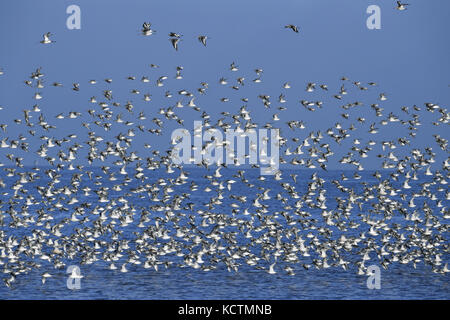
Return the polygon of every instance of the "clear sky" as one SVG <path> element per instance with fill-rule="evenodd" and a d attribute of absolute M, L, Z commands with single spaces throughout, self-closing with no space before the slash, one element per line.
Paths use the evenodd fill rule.
<path fill-rule="evenodd" d="M 122 104 L 129 100 L 142 105 L 142 94 L 148 91 L 153 95 L 153 104 L 148 107 L 155 111 L 175 103 L 176 97 L 169 103 L 161 97 L 168 88 L 173 93 L 184 86 L 193 92 L 203 80 L 214 84 L 210 91 L 214 98 L 203 97 L 202 108 L 212 114 L 229 109 L 234 112 L 242 105 L 238 99 L 246 95 L 255 101 L 254 113 L 263 107 L 256 98 L 258 94 L 268 94 L 275 99 L 283 91 L 281 85 L 288 80 L 292 84 L 288 98 L 288 109 L 283 115 L 283 119 L 306 119 L 308 126 L 305 135 L 316 128 L 326 129 L 322 123 L 345 122 L 338 115 L 343 112 L 333 98 L 322 98 L 319 93 L 310 98 L 304 89 L 307 82 L 326 83 L 334 95 L 342 84 L 339 79 L 344 75 L 355 81 L 379 83 L 377 89 L 364 94 L 354 90 L 349 101 L 365 100 L 375 103 L 379 93 L 385 92 L 389 99 L 382 104 L 387 115 L 391 109 L 399 116 L 399 107 L 430 102 L 445 106 L 450 100 L 450 55 L 449 28 L 450 0 L 408 0 L 409 9 L 402 12 L 395 10 L 395 0 L 301 0 L 253 1 L 167 0 L 153 1 L 81 0 L 61 1 L 1 0 L 0 5 L 0 66 L 5 73 L 0 79 L 0 117 L 4 123 L 22 116 L 22 109 L 30 109 L 35 102 L 32 98 L 35 91 L 22 83 L 40 65 L 46 80 L 46 88 L 42 89 L 45 98 L 39 103 L 45 114 L 56 114 L 89 107 L 89 96 L 98 95 L 108 87 L 103 82 L 93 89 L 87 82 L 91 79 L 113 78 L 113 96 L 120 97 Z M 134 85 L 124 80 L 127 75 L 148 75 L 152 81 L 161 75 L 168 75 L 167 85 L 161 89 L 155 88 L 143 89 L 139 99 L 129 94 Z M 249 83 L 245 91 L 236 93 L 218 88 L 217 81 L 222 76 L 231 80 L 243 75 Z M 81 30 L 69 30 L 66 26 L 66 9 L 71 3 L 81 7 Z M 371 3 L 381 7 L 381 30 L 370 30 L 366 28 L 367 8 Z M 320 113 L 309 113 L 298 108 L 301 99 L 323 99 L 330 104 Z M 177 32 L 183 35 L 179 51 L 175 51 L 168 40 L 168 32 Z M 157 34 L 147 37 L 139 35 L 143 21 L 150 21 Z M 176 66 L 183 66 L 184 79 L 175 89 L 173 85 Z M 249 82 L 255 77 L 254 68 L 263 68 L 263 82 L 257 86 Z M 53 32 L 56 43 L 49 45 L 40 45 L 43 33 Z M 8 135 L 16 135 L 26 128 L 12 124 L 8 128 Z M 428 135 L 415 139 L 419 147 L 434 141 Z M 435 117 L 423 122 L 422 132 L 437 131 L 430 123 Z M 207 48 L 203 47 L 196 38 L 201 34 L 209 36 Z M 286 24 L 297 24 L 301 32 L 297 34 L 284 28 Z M 187 128 L 198 118 L 187 112 L 185 121 Z M 239 67 L 239 72 L 231 74 L 228 67 L 233 60 Z M 80 82 L 80 93 L 74 93 L 70 88 L 73 82 Z M 221 103 L 217 98 L 225 95 L 233 99 L 230 104 Z M 80 123 L 73 122 L 67 129 L 76 132 L 80 130 Z M 64 83 L 64 88 L 51 88 L 52 81 Z M 150 62 L 159 65 L 160 69 L 149 69 Z M 445 130 L 439 134 L 447 138 Z"/>

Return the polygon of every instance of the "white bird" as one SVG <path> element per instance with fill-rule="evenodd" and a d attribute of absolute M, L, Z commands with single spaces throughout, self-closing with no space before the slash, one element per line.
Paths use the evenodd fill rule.
<path fill-rule="evenodd" d="M 43 44 L 48 44 L 56 42 L 52 40 L 51 41 L 50 36 L 51 36 L 53 35 L 49 32 L 48 32 L 43 35 L 43 40 L 39 42 Z"/>
<path fill-rule="evenodd" d="M 42 284 L 45 284 L 47 278 L 49 278 L 53 276 L 47 272 L 46 272 L 42 274 Z"/>
<path fill-rule="evenodd" d="M 142 30 L 141 31 L 143 36 L 149 36 L 155 33 L 156 31 L 151 29 L 151 23 L 149 22 L 144 22 L 142 26 Z"/>
<path fill-rule="evenodd" d="M 410 4 L 402 3 L 399 1 L 397 1 L 397 5 L 396 9 L 400 11 L 406 10 L 408 5 Z"/>
<path fill-rule="evenodd" d="M 269 270 L 267 272 L 270 274 L 274 274 L 278 273 L 274 270 L 274 267 L 276 263 L 275 261 L 274 263 L 269 266 Z"/>

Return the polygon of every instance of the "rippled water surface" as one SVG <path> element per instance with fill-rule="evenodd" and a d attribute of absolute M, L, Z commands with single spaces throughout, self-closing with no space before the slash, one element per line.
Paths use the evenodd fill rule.
<path fill-rule="evenodd" d="M 382 271 L 381 290 L 369 290 L 366 285 L 367 277 L 356 275 L 355 270 L 347 272 L 340 270 L 300 270 L 294 277 L 280 274 L 270 275 L 263 271 L 231 273 L 224 269 L 205 272 L 194 270 L 173 269 L 159 272 L 151 271 L 140 268 L 132 269 L 127 273 L 88 266 L 80 268 L 85 277 L 81 280 L 81 290 L 68 290 L 66 284 L 66 273 L 60 272 L 42 286 L 39 274 L 31 274 L 29 278 L 21 280 L 10 290 L 4 286 L 0 288 L 0 294 L 3 299 L 426 299 L 450 299 L 449 276 L 437 275 L 423 269 L 413 270 L 408 267 L 397 267 L 387 271 Z"/>

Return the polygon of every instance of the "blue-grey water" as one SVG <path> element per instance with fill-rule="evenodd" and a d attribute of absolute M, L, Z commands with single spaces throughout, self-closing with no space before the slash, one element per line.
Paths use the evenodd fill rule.
<path fill-rule="evenodd" d="M 166 268 L 162 263 L 156 272 L 155 268 L 144 269 L 143 262 L 139 265 L 127 264 L 128 273 L 120 272 L 120 266 L 128 257 L 126 253 L 119 261 L 114 262 L 118 269 L 113 271 L 107 268 L 110 263 L 101 259 L 105 249 L 101 247 L 97 249 L 99 259 L 89 264 L 83 263 L 80 256 L 60 258 L 65 266 L 58 269 L 38 256 L 31 257 L 21 254 L 21 259 L 38 262 L 42 267 L 17 276 L 10 288 L 0 283 L 0 299 L 446 299 L 450 298 L 449 274 L 434 274 L 431 266 L 419 261 L 414 268 L 412 264 L 391 263 L 387 269 L 381 268 L 381 289 L 367 289 L 367 275 L 357 275 L 357 268 L 351 263 L 347 271 L 335 266 L 325 269 L 316 269 L 313 265 L 308 271 L 302 267 L 302 263 L 310 263 L 313 256 L 308 258 L 300 256 L 300 263 L 290 264 L 296 275 L 288 275 L 283 269 L 286 263 L 280 260 L 276 267 L 277 274 L 266 273 L 270 262 L 263 261 L 259 264 L 266 269 L 258 269 L 241 262 L 238 272 L 228 270 L 223 262 L 217 263 L 217 268 L 209 271 L 187 267 L 179 267 L 180 258 L 173 253 L 157 257 L 162 261 L 175 262 Z M 134 221 L 126 227 L 119 224 L 114 227 L 123 231 L 119 239 L 129 239 L 129 250 L 135 250 L 134 240 L 143 228 L 138 226 L 140 207 L 149 209 L 151 218 L 144 226 L 155 225 L 156 217 L 162 217 L 163 213 L 151 210 L 156 203 L 147 197 L 140 198 L 131 191 L 139 184 L 133 179 L 123 191 L 109 191 L 109 199 L 124 197 L 137 209 Z M 357 193 L 362 191 L 362 182 L 372 185 L 378 182 L 371 171 L 358 172 L 362 177 L 358 180 L 352 179 L 353 172 L 347 171 L 318 172 L 325 181 L 328 210 L 336 206 L 335 197 L 346 197 L 330 182 L 344 175 L 350 178 L 342 185 L 353 189 Z M 195 208 L 205 210 L 205 205 L 216 192 L 203 192 L 208 181 L 203 178 L 205 174 L 213 174 L 214 170 L 185 169 L 189 176 L 189 183 L 174 187 L 174 195 L 184 192 L 192 193 L 189 201 L 195 204 Z M 270 187 L 272 199 L 262 202 L 270 206 L 268 215 L 275 215 L 280 228 L 291 228 L 283 216 L 275 214 L 283 208 L 279 201 L 274 200 L 276 194 L 285 192 L 271 175 L 264 181 L 258 181 L 259 171 L 255 169 L 246 169 L 245 177 L 256 186 Z M 57 239 L 42 222 L 38 227 L 34 224 L 10 228 L 11 218 L 5 213 L 13 191 L 1 195 L 3 223 L 1 229 L 4 241 L 10 237 L 20 240 L 37 229 L 45 231 L 50 239 Z M 257 195 L 241 183 L 235 183 L 230 191 L 223 189 L 223 202 L 211 211 L 227 215 L 232 219 L 249 219 L 253 216 L 233 215 L 229 206 L 232 201 L 228 197 L 231 193 L 247 195 L 247 200 L 241 207 L 253 212 L 252 201 Z M 86 202 L 92 203 L 92 207 L 104 205 L 95 194 L 83 197 L 82 187 L 88 186 L 93 190 L 98 187 L 91 180 L 82 178 L 77 195 L 79 203 L 71 205 L 65 204 L 67 208 Z M 69 222 L 60 231 L 64 235 L 76 232 L 82 233 L 83 228 L 89 228 L 98 217 L 87 210 L 77 218 L 90 218 L 83 225 L 79 222 Z M 298 174 L 296 188 L 300 192 L 306 192 L 312 171 L 304 170 L 299 171 L 283 170 L 283 178 L 287 180 L 292 173 Z M 67 269 L 70 265 L 78 266 L 83 277 L 77 290 L 68 289 L 67 282 L 68 278 Z M 328 227 L 334 231 L 332 238 L 337 238 L 341 235 L 354 236 L 369 230 L 367 224 L 362 223 L 359 228 L 342 231 L 333 226 Z M 414 201 L 419 209 L 425 200 L 444 226 L 448 224 L 441 216 L 435 202 L 418 196 Z M 147 183 L 152 183 L 161 178 L 177 177 L 178 173 L 169 174 L 162 170 L 152 172 L 146 171 Z M 404 191 L 409 194 L 419 191 L 423 183 L 434 179 L 421 173 L 418 180 L 410 180 L 411 189 Z M 30 194 L 39 199 L 35 186 L 46 186 L 50 178 L 41 173 L 42 178 L 27 185 Z M 201 221 L 197 213 L 182 209 L 186 216 L 180 216 L 179 226 L 188 224 L 190 215 L 199 226 Z M 367 201 L 361 208 L 355 207 L 350 220 L 359 221 L 359 212 L 367 212 L 376 199 Z M 63 212 L 49 211 L 53 218 L 51 225 L 71 216 L 71 211 Z M 445 198 L 446 189 L 434 190 L 440 186 L 431 185 L 430 191 L 438 195 L 444 207 L 448 207 L 449 203 Z M 234 176 L 238 170 L 224 168 L 220 182 L 229 179 L 240 180 Z M 397 223 L 404 227 L 414 222 L 405 220 L 401 214 L 394 214 L 389 223 Z M 74 171 L 65 171 L 60 178 L 60 186 L 68 185 Z M 244 237 L 237 226 L 231 226 L 239 242 L 248 245 L 250 241 Z M 45 208 L 50 204 L 41 203 L 28 206 L 28 213 L 34 216 L 39 208 Z M 311 209 L 311 218 L 317 218 L 318 226 L 323 225 L 319 209 Z M 7 186 L 12 186 L 18 177 L 9 177 L 3 173 L 2 179 Z M 361 260 L 361 256 L 353 251 L 346 253 L 350 261 Z M 44 285 L 41 281 L 41 274 L 47 271 L 52 275 Z M 173 223 L 165 223 L 168 234 L 174 237 Z M 190 181 L 198 183 L 198 191 L 189 191 Z M 376 255 L 371 256 L 371 260 L 364 263 L 379 265 Z M 443 265 L 448 262 L 449 254 L 441 251 Z M 83 245 L 92 247 L 93 243 L 86 237 L 82 238 Z M 103 179 L 102 186 L 112 186 L 117 183 Z M 20 206 L 26 200 L 17 198 L 16 210 L 20 211 Z M 8 258 L 2 256 L 0 267 L 3 271 Z M 111 234 L 102 234 L 99 238 L 110 242 Z M 445 245 L 449 243 L 449 232 L 443 232 Z M 400 188 L 403 180 L 390 182 Z M 383 179 L 387 179 L 390 173 L 381 171 Z M 101 170 L 93 168 L 93 172 L 101 176 Z M 289 199 L 288 203 L 292 205 L 297 199 Z M 7 274 L 0 274 L 3 279 L 9 278 Z M 205 265 L 210 264 L 204 256 Z M 42 250 L 51 250 L 49 245 Z M 203 229 L 211 230 L 212 225 Z M 305 235 L 311 230 L 303 230 Z M 163 243 L 169 240 L 157 240 Z M 397 201 L 404 201 L 394 196 Z M 283 241 L 290 242 L 286 237 Z"/>

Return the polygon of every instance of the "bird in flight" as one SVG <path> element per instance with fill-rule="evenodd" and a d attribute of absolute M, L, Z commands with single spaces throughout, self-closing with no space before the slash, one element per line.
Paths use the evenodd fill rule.
<path fill-rule="evenodd" d="M 147 36 L 151 35 L 157 31 L 151 29 L 151 23 L 149 22 L 144 22 L 142 26 L 142 30 L 141 30 L 143 35 Z"/>
<path fill-rule="evenodd" d="M 178 33 L 174 32 L 170 32 L 169 34 L 169 38 L 170 37 L 180 38 L 182 35 Z"/>
<path fill-rule="evenodd" d="M 56 42 L 52 40 L 51 41 L 50 36 L 51 36 L 53 35 L 49 32 L 48 32 L 43 35 L 43 40 L 39 42 L 43 44 L 48 44 Z"/>
<path fill-rule="evenodd" d="M 284 27 L 287 28 L 288 28 L 294 31 L 294 32 L 299 33 L 298 27 L 294 25 L 290 24 L 289 24 Z"/>
<path fill-rule="evenodd" d="M 206 47 L 206 41 L 209 37 L 203 35 L 199 35 L 201 36 L 198 36 L 198 40 Z"/>
<path fill-rule="evenodd" d="M 178 43 L 180 40 L 180 38 L 170 38 L 170 40 L 172 44 L 172 45 L 175 49 L 176 50 L 178 51 Z"/>
<path fill-rule="evenodd" d="M 407 6 L 410 4 L 402 3 L 399 1 L 397 1 L 397 5 L 396 9 L 402 11 L 407 9 Z"/>

